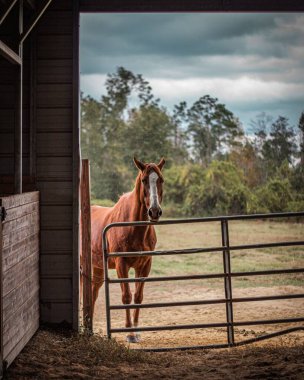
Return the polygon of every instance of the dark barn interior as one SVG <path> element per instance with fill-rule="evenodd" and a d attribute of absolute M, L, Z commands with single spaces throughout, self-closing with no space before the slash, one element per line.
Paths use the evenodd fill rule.
<path fill-rule="evenodd" d="M 79 321 L 79 208 L 80 147 L 79 98 L 79 12 L 127 12 L 211 11 L 215 12 L 232 11 L 304 11 L 304 4 L 300 1 L 282 1 L 218 0 L 162 2 L 157 0 L 149 1 L 131 1 L 41 0 L 0 0 L 0 208 L 2 221 L 0 225 L 1 327 L 1 364 L 9 365 L 30 339 L 41 323 L 65 323 L 78 331 Z"/>

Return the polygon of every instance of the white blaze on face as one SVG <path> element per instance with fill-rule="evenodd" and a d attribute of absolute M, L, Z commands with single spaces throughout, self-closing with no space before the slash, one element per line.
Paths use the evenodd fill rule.
<path fill-rule="evenodd" d="M 158 176 L 156 172 L 152 171 L 149 176 L 150 194 L 150 208 L 160 208 L 159 203 L 157 187 L 157 182 Z"/>

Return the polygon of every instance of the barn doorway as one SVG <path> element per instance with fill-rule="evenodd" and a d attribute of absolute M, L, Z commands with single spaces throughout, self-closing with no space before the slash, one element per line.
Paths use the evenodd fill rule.
<path fill-rule="evenodd" d="M 204 148 L 202 141 L 197 142 L 194 130 L 186 126 L 189 109 L 195 100 L 188 105 L 183 102 L 184 98 L 180 96 L 181 102 L 176 104 L 172 103 L 172 108 L 168 113 L 169 105 L 164 113 L 148 112 L 145 107 L 150 106 L 154 109 L 163 111 L 159 97 L 165 93 L 164 83 L 150 75 L 145 75 L 140 69 L 143 62 L 156 71 L 158 63 L 152 53 L 149 62 L 143 58 L 135 60 L 140 70 L 128 65 L 127 53 L 128 49 L 126 42 L 116 46 L 118 36 L 113 29 L 106 34 L 107 23 L 118 28 L 124 26 L 126 39 L 138 37 L 142 44 L 151 50 L 156 49 L 151 40 L 146 43 L 143 36 L 135 33 L 128 35 L 129 31 L 123 23 L 125 18 L 130 15 L 116 14 L 110 22 L 111 14 L 106 14 L 103 19 L 98 20 L 97 15 L 82 15 L 93 17 L 86 23 L 93 27 L 99 24 L 103 25 L 102 33 L 109 36 L 105 44 L 94 50 L 94 59 L 90 59 L 89 51 L 93 41 L 98 33 L 81 34 L 81 57 L 88 62 L 89 68 L 87 74 L 83 74 L 81 88 L 83 92 L 81 97 L 82 109 L 82 147 L 83 157 L 96 156 L 91 161 L 92 202 L 111 207 L 120 194 L 131 189 L 136 173 L 131 158 L 135 154 L 144 159 L 147 152 L 155 153 L 155 145 L 136 129 L 148 118 L 156 123 L 152 128 L 145 131 L 151 136 L 158 136 L 164 132 L 163 128 L 157 129 L 162 122 L 172 131 L 162 140 L 171 143 L 176 150 L 171 152 L 165 143 L 161 148 L 161 152 L 166 151 L 165 155 L 176 158 L 180 172 L 175 179 L 176 168 L 170 172 L 170 165 L 175 164 L 175 160 L 169 161 L 168 180 L 170 197 L 175 202 L 166 204 L 167 217 L 184 216 L 185 210 L 175 205 L 185 205 L 188 201 L 186 215 L 219 215 L 226 213 L 248 213 L 247 206 L 248 202 L 244 193 L 225 201 L 230 202 L 228 209 L 221 208 L 220 199 L 222 194 L 212 194 L 208 199 L 196 197 L 201 192 L 203 184 L 196 187 L 192 175 L 199 177 L 201 172 L 205 170 L 206 178 L 224 178 L 225 174 L 233 172 L 240 162 L 237 154 L 230 166 L 230 153 L 224 143 L 218 150 L 212 151 L 211 141 Z M 196 238 L 193 230 L 179 229 L 173 232 L 168 228 L 164 234 L 159 229 L 160 247 L 170 249 L 166 244 L 170 244 L 172 249 L 176 243 L 189 248 L 199 245 L 200 238 Z M 178 289 L 159 289 L 159 293 L 146 293 L 156 301 L 162 296 L 170 298 L 173 293 L 175 297 L 183 297 L 187 293 L 196 292 L 198 297 L 201 290 L 190 283 L 185 294 L 181 294 Z M 185 93 L 187 87 L 175 82 L 172 74 L 173 66 L 168 64 L 170 71 L 163 71 L 164 78 L 173 85 L 174 96 Z M 204 106 L 217 105 L 217 95 L 214 91 L 208 98 L 203 92 L 200 102 L 193 108 L 191 117 Z M 234 224 L 234 236 L 247 236 L 246 228 L 257 228 L 257 234 L 262 237 L 263 229 L 259 230 L 257 226 L 245 226 Z M 211 237 L 213 243 L 220 246 L 220 233 L 210 227 L 199 233 Z M 154 274 L 165 275 L 163 268 L 169 265 L 165 261 L 155 262 Z M 170 263 L 172 270 L 177 275 L 181 273 L 183 264 L 177 259 Z M 221 297 L 216 292 L 218 281 L 211 281 L 203 290 Z M 212 264 L 210 270 L 215 271 L 222 263 L 220 258 L 210 257 Z M 232 141 L 240 131 L 240 125 L 236 120 L 234 110 L 232 119 L 236 122 Z M 190 272 L 195 271 L 196 261 L 190 261 L 186 264 Z M 106 326 L 97 320 L 96 330 L 104 333 Z M 219 319 L 225 315 L 225 307 L 219 307 L 216 313 Z M 192 187 L 192 193 L 185 195 L 178 191 L 182 188 Z M 105 70 L 101 75 L 94 72 L 94 67 L 99 65 Z M 195 173 L 189 171 L 189 163 L 197 164 Z M 98 315 L 105 315 L 101 302 L 97 309 Z M 170 312 L 163 311 L 163 321 L 170 319 Z M 225 102 L 227 116 L 234 106 Z M 118 286 L 114 296 L 120 301 L 120 291 Z M 153 84 L 158 84 L 163 92 L 157 93 Z M 109 50 L 115 47 L 116 54 L 112 58 Z M 81 20 L 81 33 L 84 33 L 85 21 Z M 124 318 L 122 313 L 117 313 L 117 322 Z M 245 286 L 239 292 L 240 296 L 248 291 Z M 199 82 L 196 77 L 191 83 L 198 86 Z M 98 58 L 97 50 L 103 52 L 102 57 Z M 114 115 L 109 116 L 109 109 L 114 109 Z M 189 320 L 193 317 L 194 311 L 188 314 Z M 210 71 L 215 65 L 215 60 L 211 62 Z M 136 15 L 138 21 L 145 15 Z M 150 24 L 146 21 L 141 21 L 146 27 Z M 271 236 L 278 240 L 280 234 Z M 168 236 L 172 237 L 171 242 L 166 241 Z M 208 82 L 203 83 L 209 91 Z M 163 154 L 157 154 L 155 161 Z M 265 257 L 264 268 L 268 265 Z M 185 314 L 181 310 L 180 319 Z M 291 286 L 291 277 L 287 281 Z M 140 48 L 135 43 L 135 50 Z M 187 144 L 192 144 L 189 151 Z M 150 321 L 155 321 L 150 314 Z M 108 63 L 109 70 L 104 69 Z M 167 337 L 169 345 L 171 338 Z M 218 103 L 223 104 L 221 98 Z M 187 140 L 191 133 L 191 140 Z M 202 266 L 207 264 L 201 261 Z"/>

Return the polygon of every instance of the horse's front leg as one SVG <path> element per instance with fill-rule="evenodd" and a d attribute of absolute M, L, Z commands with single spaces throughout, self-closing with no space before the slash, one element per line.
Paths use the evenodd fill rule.
<path fill-rule="evenodd" d="M 136 282 L 135 284 L 134 303 L 137 304 L 141 304 L 143 300 L 143 295 L 145 282 Z M 149 259 L 145 264 L 145 265 L 139 268 L 135 268 L 135 276 L 136 278 L 141 277 L 148 277 L 148 276 L 150 272 L 152 261 L 150 257 Z M 133 317 L 133 321 L 134 327 L 138 327 L 139 316 L 140 310 L 139 308 L 135 309 L 134 308 Z M 140 334 L 138 331 L 136 334 L 136 342 L 140 342 Z"/>
<path fill-rule="evenodd" d="M 124 259 L 120 259 L 116 265 L 116 269 L 118 277 L 119 278 L 128 278 L 128 274 L 130 267 L 125 263 Z M 132 301 L 132 294 L 131 292 L 129 283 L 121 283 L 120 286 L 121 286 L 122 296 L 122 303 L 125 304 L 130 304 Z M 132 326 L 131 314 L 130 309 L 126 309 L 126 316 L 125 327 L 127 328 L 131 328 Z M 127 335 L 126 340 L 131 343 L 134 342 L 134 333 L 131 333 Z"/>

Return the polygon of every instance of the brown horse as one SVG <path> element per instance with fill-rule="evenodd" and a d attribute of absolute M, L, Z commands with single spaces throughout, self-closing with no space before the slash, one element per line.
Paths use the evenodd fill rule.
<path fill-rule="evenodd" d="M 163 176 L 161 172 L 165 162 L 164 158 L 157 164 L 151 163 L 147 164 L 140 161 L 134 157 L 134 162 L 139 171 L 133 191 L 123 195 L 113 207 L 109 207 L 92 206 L 91 210 L 92 236 L 93 291 L 93 309 L 97 298 L 99 290 L 103 283 L 102 231 L 106 225 L 114 222 L 137 221 L 149 221 L 157 222 L 162 214 L 160 205 L 162 201 L 163 191 Z M 110 230 L 107 236 L 109 253 L 114 252 L 118 252 L 149 251 L 154 250 L 157 240 L 155 230 L 152 224 L 147 226 L 115 228 Z M 151 268 L 152 256 L 144 256 L 142 257 L 117 257 L 109 259 L 109 269 L 116 269 L 119 278 L 127 278 L 130 268 L 134 268 L 136 277 L 148 277 Z M 138 327 L 139 313 L 139 309 L 134 309 L 132 322 L 130 310 L 126 310 L 126 327 Z M 129 283 L 121 283 L 122 299 L 123 304 L 129 304 L 133 301 Z M 141 304 L 143 300 L 144 283 L 139 282 L 135 284 L 134 303 Z M 127 341 L 135 343 L 139 341 L 139 334 L 132 333 L 127 336 Z"/>

